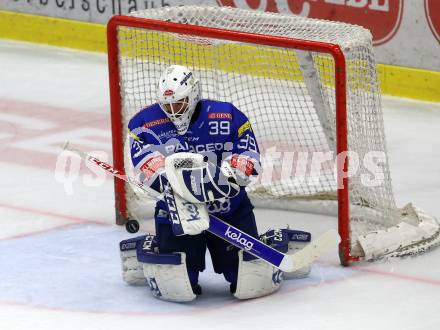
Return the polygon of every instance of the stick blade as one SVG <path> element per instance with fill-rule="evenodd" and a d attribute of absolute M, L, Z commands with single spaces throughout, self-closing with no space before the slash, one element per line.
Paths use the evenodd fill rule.
<path fill-rule="evenodd" d="M 340 238 L 338 232 L 333 229 L 326 232 L 299 251 L 295 253 L 291 256 L 293 263 L 293 271 L 300 269 L 310 264 L 321 256 L 326 254 L 337 248 Z"/>

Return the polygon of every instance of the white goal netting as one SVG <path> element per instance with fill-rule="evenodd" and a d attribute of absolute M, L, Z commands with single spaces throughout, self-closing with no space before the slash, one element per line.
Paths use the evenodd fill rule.
<path fill-rule="evenodd" d="M 201 37 L 196 34 L 191 35 L 161 32 L 140 28 L 118 26 L 118 48 L 123 128 L 134 114 L 144 107 L 155 102 L 156 85 L 160 74 L 167 65 L 176 64 L 187 65 L 201 82 L 203 98 L 232 102 L 249 117 L 262 152 L 263 172 L 248 189 L 253 201 L 258 205 L 337 214 L 337 197 L 336 138 L 339 128 L 336 118 L 335 63 L 332 56 L 312 50 L 308 51 Z M 439 227 L 437 221 L 409 205 L 403 209 L 397 208 L 394 200 L 386 150 L 380 95 L 370 33 L 361 27 L 340 23 L 298 17 L 221 7 L 184 6 L 163 8 L 132 13 L 131 16 L 201 26 L 328 43 L 339 45 L 345 56 L 347 83 L 346 91 L 349 167 L 349 186 L 350 216 L 346 220 L 350 226 L 351 256 L 361 256 L 371 259 L 394 254 L 402 255 L 419 252 L 435 244 L 438 237 Z M 129 216 L 137 218 L 146 217 L 150 203 L 128 186 L 126 197 Z M 128 173 L 132 172 L 126 136 L 122 136 L 121 141 L 125 146 L 125 168 Z"/>

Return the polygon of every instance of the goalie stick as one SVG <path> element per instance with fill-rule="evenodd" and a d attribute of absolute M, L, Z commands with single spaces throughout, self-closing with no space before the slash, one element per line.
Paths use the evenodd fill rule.
<path fill-rule="evenodd" d="M 208 231 L 235 246 L 263 260 L 285 272 L 292 272 L 302 268 L 310 264 L 319 257 L 337 245 L 340 239 L 337 231 L 333 229 L 326 232 L 322 235 L 294 254 L 285 254 L 265 244 L 260 240 L 249 235 L 216 217 L 209 214 L 210 225 Z M 131 184 L 136 186 L 155 199 L 160 199 L 159 195 L 150 188 L 137 180 L 128 176 L 123 172 L 115 169 L 110 165 L 70 145 L 67 141 L 62 149 L 73 152 L 85 160 L 95 164 L 114 176 Z"/>

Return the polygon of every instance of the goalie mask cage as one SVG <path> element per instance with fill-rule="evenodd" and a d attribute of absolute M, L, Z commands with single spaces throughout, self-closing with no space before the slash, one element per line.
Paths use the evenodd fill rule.
<path fill-rule="evenodd" d="M 263 170 L 258 179 L 247 188 L 252 201 L 258 206 L 306 211 L 337 215 L 340 237 L 340 258 L 344 265 L 361 258 L 370 259 L 419 253 L 437 244 L 439 239 L 439 225 L 436 219 L 422 212 L 410 204 L 401 209 L 396 207 L 392 191 L 385 141 L 380 95 L 370 34 L 368 30 L 348 24 L 223 7 L 181 6 L 147 10 L 133 13 L 128 16 L 115 16 L 108 22 L 108 45 L 112 124 L 113 153 L 114 167 L 133 176 L 126 126 L 131 117 L 144 107 L 156 102 L 156 87 L 160 74 L 168 65 L 177 64 L 188 66 L 200 81 L 202 88 L 202 98 L 231 102 L 247 115 L 260 145 Z M 115 180 L 117 222 L 122 224 L 125 219 L 151 217 L 151 200 L 121 181 Z"/>

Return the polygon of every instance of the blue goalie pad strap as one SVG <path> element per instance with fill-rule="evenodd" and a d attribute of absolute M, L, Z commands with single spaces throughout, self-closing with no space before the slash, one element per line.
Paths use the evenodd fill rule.
<path fill-rule="evenodd" d="M 288 243 L 292 241 L 295 242 L 302 242 L 306 243 L 311 241 L 311 233 L 303 231 L 287 229 L 279 229 L 275 230 L 269 230 L 264 234 L 259 237 L 268 244 L 280 251 L 284 253 L 288 251 Z"/>
<path fill-rule="evenodd" d="M 144 240 L 136 240 L 136 250 L 137 260 L 142 263 L 161 264 L 180 265 L 182 262 L 180 253 L 160 253 L 156 252 L 158 246 L 155 235 L 147 235 L 143 236 Z"/>
<path fill-rule="evenodd" d="M 272 247 L 280 251 L 281 252 L 286 253 L 288 250 L 288 244 L 290 240 L 287 229 L 277 229 L 275 230 L 270 230 L 260 236 L 260 240 L 261 240 Z"/>
<path fill-rule="evenodd" d="M 285 254 L 288 250 L 288 245 L 291 240 L 289 234 L 292 232 L 298 232 L 293 230 L 285 229 L 278 229 L 276 230 L 270 230 L 260 236 L 260 240 L 266 244 L 279 251 Z M 243 260 L 248 261 L 255 260 L 255 257 L 245 252 L 243 255 Z"/>
<path fill-rule="evenodd" d="M 139 241 L 140 242 L 144 242 L 147 235 L 142 235 L 144 236 L 140 236 L 121 241 L 119 245 L 120 245 L 120 251 L 123 251 L 136 250 Z"/>
<path fill-rule="evenodd" d="M 121 241 L 120 244 L 120 250 L 123 251 L 136 250 L 136 253 L 138 261 L 144 263 L 159 264 L 163 264 L 180 265 L 182 262 L 180 253 L 159 253 L 155 252 L 157 247 L 157 243 L 155 235 L 149 234 Z"/>
<path fill-rule="evenodd" d="M 299 242 L 311 242 L 311 237 L 312 237 L 311 233 L 303 231 L 287 229 L 283 229 L 283 231 L 287 232 L 287 233 L 289 237 L 290 241 Z"/>
<path fill-rule="evenodd" d="M 156 264 L 179 265 L 182 263 L 181 257 L 181 253 L 159 253 L 144 251 L 141 249 L 137 251 L 137 258 L 139 262 L 143 263 Z"/>

